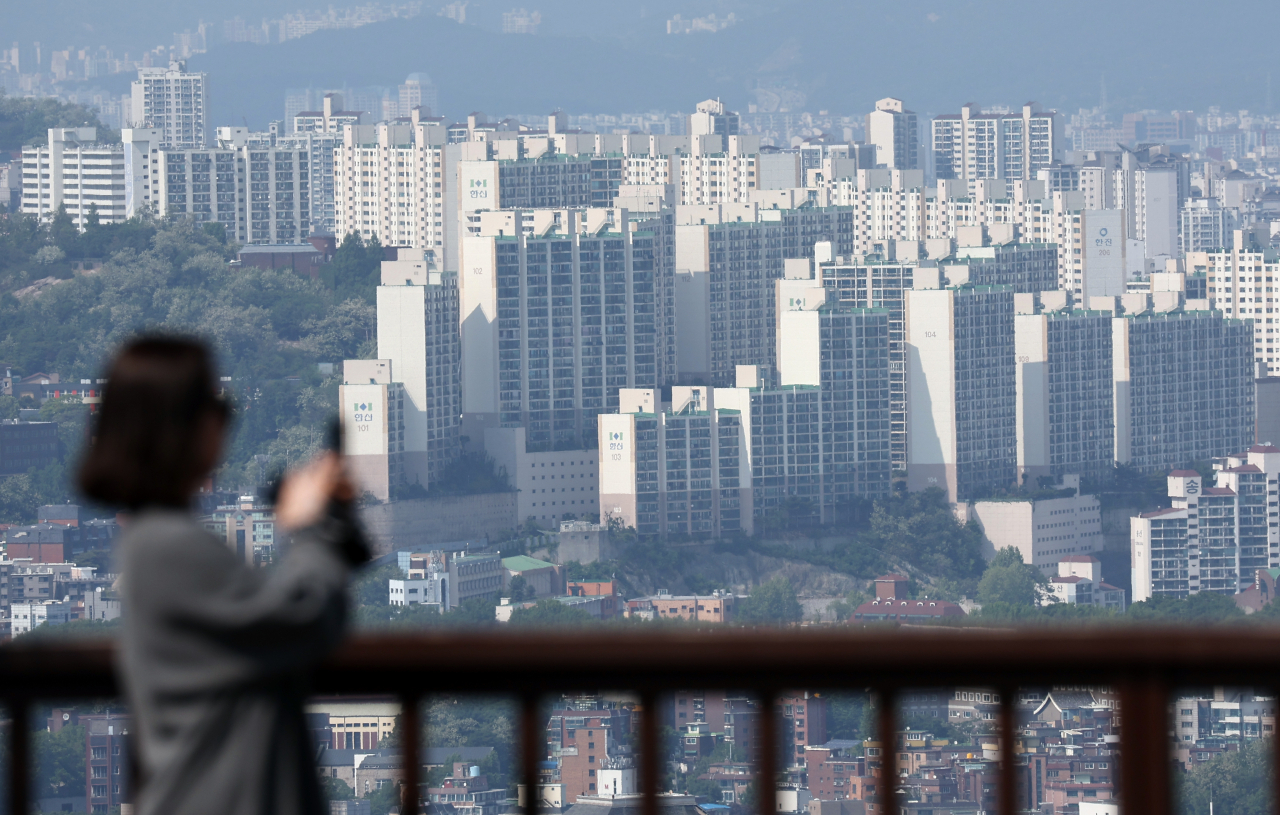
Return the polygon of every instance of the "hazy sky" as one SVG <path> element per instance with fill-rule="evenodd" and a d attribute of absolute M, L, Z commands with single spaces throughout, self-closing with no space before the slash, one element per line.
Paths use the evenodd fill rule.
<path fill-rule="evenodd" d="M 1211 104 L 1264 111 L 1269 102 L 1271 33 L 1280 21 L 1280 4 L 1258 0 L 1229 0 L 1212 5 L 1175 0 L 1158 4 L 1087 0 L 1050 4 L 1004 0 L 864 2 L 841 0 L 779 0 L 752 2 L 529 0 L 471 2 L 465 27 L 436 16 L 437 0 L 421 18 L 317 34 L 277 46 L 221 45 L 191 60 L 191 67 L 209 71 L 215 120 L 259 125 L 282 115 L 284 88 L 301 86 L 396 85 L 411 71 L 428 72 L 440 88 L 442 113 L 455 118 L 477 109 L 493 113 L 542 112 L 559 106 L 573 113 L 690 109 L 697 100 L 718 94 L 738 110 L 779 90 L 807 110 L 861 114 L 879 97 L 897 95 L 922 114 L 957 109 L 964 101 L 1015 106 L 1031 99 L 1065 111 L 1097 105 L 1104 74 L 1112 113 L 1145 108 L 1203 109 Z M 238 14 L 250 21 L 298 10 L 299 0 L 225 0 L 211 17 L 210 5 L 186 0 L 106 4 L 84 0 L 15 3 L 6 13 L 3 39 L 79 46 L 104 44 L 123 52 L 170 42 L 172 31 L 194 27 L 201 17 L 220 33 L 222 21 Z M 664 21 L 674 13 L 690 16 L 733 11 L 744 22 L 717 34 L 667 36 Z M 541 12 L 543 24 L 538 36 L 501 35 L 500 12 L 521 6 Z"/>

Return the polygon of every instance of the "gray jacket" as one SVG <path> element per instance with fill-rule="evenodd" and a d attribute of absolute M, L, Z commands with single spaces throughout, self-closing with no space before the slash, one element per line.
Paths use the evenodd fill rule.
<path fill-rule="evenodd" d="M 338 642 L 344 627 L 346 575 L 364 547 L 354 526 L 332 518 L 294 535 L 291 550 L 272 569 L 256 570 L 242 565 L 227 546 L 176 509 L 140 512 L 121 540 L 124 627 L 119 667 L 134 717 L 142 784 L 137 805 L 138 815 L 185 815 L 235 813 L 239 815 L 315 815 L 323 810 L 303 709 L 306 673 Z"/>

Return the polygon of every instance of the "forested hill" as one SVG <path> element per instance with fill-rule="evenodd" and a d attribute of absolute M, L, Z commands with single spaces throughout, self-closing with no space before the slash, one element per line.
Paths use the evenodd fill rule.
<path fill-rule="evenodd" d="M 114 225 L 91 225 L 81 234 L 64 214 L 46 226 L 19 214 L 0 217 L 0 364 L 22 375 L 43 371 L 73 381 L 100 376 L 106 358 L 123 342 L 141 331 L 196 333 L 213 343 L 237 411 L 236 432 L 220 482 L 229 487 L 252 486 L 266 468 L 298 460 L 316 447 L 325 420 L 335 410 L 338 376 L 322 377 L 316 363 L 371 356 L 374 352 L 374 294 L 383 250 L 351 238 L 340 247 L 324 281 L 311 281 L 293 273 L 230 265 L 236 253 L 218 227 L 202 229 L 186 221 L 158 222 L 137 219 Z M 101 269 L 89 272 L 76 271 L 85 259 L 102 259 Z M 0 415 L 15 414 L 18 407 L 10 397 L 0 407 Z"/>

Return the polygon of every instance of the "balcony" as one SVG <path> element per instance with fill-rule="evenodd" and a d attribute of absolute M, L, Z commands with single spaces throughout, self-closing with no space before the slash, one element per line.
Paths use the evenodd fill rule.
<path fill-rule="evenodd" d="M 732 688 L 766 700 L 794 688 L 830 691 L 871 689 L 880 698 L 879 743 L 894 743 L 899 701 L 904 690 L 957 685 L 989 687 L 999 694 L 997 738 L 1000 767 L 1015 767 L 1015 711 L 1021 687 L 1109 685 L 1118 691 L 1123 725 L 1120 729 L 1118 791 L 1125 815 L 1165 815 L 1172 812 L 1171 746 L 1174 721 L 1170 705 L 1175 688 L 1222 685 L 1270 688 L 1280 674 L 1280 629 L 1171 629 L 1130 627 L 1086 630 L 838 630 L 788 629 L 661 632 L 431 632 L 402 636 L 368 636 L 351 639 L 312 675 L 312 691 L 317 694 L 394 695 L 402 699 L 402 731 L 420 732 L 417 701 L 438 693 L 518 695 L 522 708 L 520 777 L 536 784 L 546 743 L 546 722 L 538 717 L 540 699 L 559 692 L 625 689 L 639 694 L 644 712 L 657 710 L 657 695 L 688 688 Z M 39 699 L 117 696 L 110 642 L 35 642 L 0 647 L 0 698 L 12 713 L 8 749 L 15 768 L 8 793 L 10 813 L 30 812 L 30 704 Z M 654 715 L 643 715 L 640 724 L 642 815 L 659 814 L 658 783 L 659 723 Z M 779 720 L 765 715 L 758 718 L 760 778 L 779 777 Z M 1019 813 L 1016 773 L 1000 772 L 997 793 L 1000 815 Z M 403 743 L 404 790 L 417 790 L 421 768 L 417 739 Z M 763 784 L 758 805 L 762 815 L 777 812 L 776 785 Z M 876 759 L 881 751 L 868 747 L 867 758 Z M 566 656 L 590 655 L 588 662 Z"/>

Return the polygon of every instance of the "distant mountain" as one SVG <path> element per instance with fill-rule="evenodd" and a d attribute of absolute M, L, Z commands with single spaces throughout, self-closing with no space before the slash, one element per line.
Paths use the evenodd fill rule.
<path fill-rule="evenodd" d="M 282 115 L 286 87 L 395 86 L 410 72 L 427 71 L 439 87 L 442 113 L 454 119 L 474 110 L 499 113 L 535 113 L 560 108 L 576 113 L 690 109 L 698 100 L 717 95 L 738 111 L 787 99 L 792 108 L 852 115 L 869 110 L 878 97 L 897 95 L 922 114 L 953 111 L 966 101 L 1015 107 L 1030 99 L 1066 111 L 1097 105 L 1101 78 L 1105 75 L 1111 110 L 1237 108 L 1261 110 L 1267 107 L 1272 33 L 1280 22 L 1280 7 L 1264 0 L 1226 0 L 1209 7 L 1186 0 L 1123 4 L 1107 0 L 1028 4 L 1014 0 L 901 0 L 888 4 L 866 0 L 642 0 L 641 4 L 601 3 L 596 0 L 471 0 L 465 26 L 436 15 L 437 0 L 420 17 L 316 34 L 276 45 L 222 44 L 190 60 L 191 67 L 209 72 L 214 122 L 261 125 Z M 29 0 L 6 10 L 4 41 L 39 30 L 45 43 L 141 39 L 149 48 L 211 11 L 209 5 L 181 0 L 125 5 L 77 0 Z M 237 15 L 251 21 L 295 11 L 300 0 L 223 0 L 210 23 Z M 716 34 L 665 35 L 665 20 L 676 13 L 686 16 L 734 13 L 741 22 Z M 518 6 L 542 13 L 538 35 L 501 35 L 501 13 Z"/>
<path fill-rule="evenodd" d="M 860 114 L 882 96 L 897 95 L 922 114 L 955 110 L 966 101 L 1014 106 L 1030 100 L 1068 111 L 1097 104 L 1101 77 L 1106 76 L 1111 110 L 1264 107 L 1267 100 L 1269 33 L 1280 16 L 1275 5 L 1254 0 L 1229 0 L 1214 7 L 1213 18 L 1261 23 L 1230 27 L 1230 47 L 1210 44 L 1197 34 L 1199 15 L 1177 13 L 1183 2 L 1166 3 L 1157 14 L 1133 4 L 1083 0 L 1070 4 L 1025 4 L 1007 0 L 969 0 L 959 3 L 905 0 L 889 5 L 858 0 L 793 0 L 716 34 L 668 36 L 658 24 L 588 35 L 505 35 L 432 15 L 349 30 L 324 32 L 276 46 L 229 45 L 191 60 L 192 67 L 210 72 L 214 120 L 232 122 L 246 116 L 255 126 L 282 115 L 285 88 L 396 84 L 410 71 L 427 71 L 439 87 L 442 112 L 454 119 L 472 110 L 501 113 L 641 111 L 654 108 L 689 111 L 698 100 L 717 95 L 740 111 L 758 99 L 766 103 L 781 91 L 807 109 Z"/>

